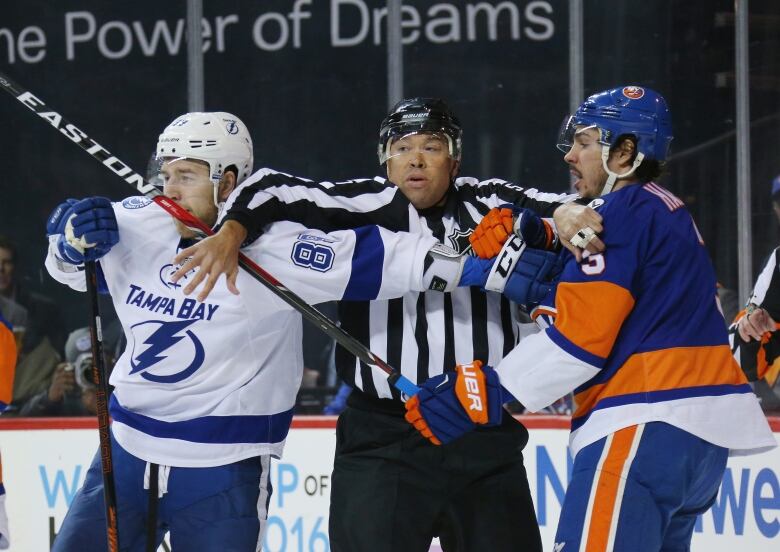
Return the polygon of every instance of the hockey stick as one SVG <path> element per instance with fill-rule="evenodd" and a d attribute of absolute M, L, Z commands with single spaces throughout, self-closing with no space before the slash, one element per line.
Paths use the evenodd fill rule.
<path fill-rule="evenodd" d="M 50 124 L 142 194 L 150 198 L 171 215 L 189 227 L 197 229 L 207 235 L 214 235 L 212 229 L 168 198 L 132 169 L 73 124 L 48 107 L 44 102 L 0 72 L 0 86 L 7 92 Z M 300 313 L 308 320 L 367 365 L 376 367 L 388 374 L 388 382 L 410 398 L 418 392 L 419 388 L 367 348 L 367 347 L 282 284 L 274 277 L 244 255 L 239 252 L 239 265 L 254 278 Z"/>
<path fill-rule="evenodd" d="M 114 478 L 113 461 L 110 437 L 108 403 L 107 399 L 109 394 L 108 377 L 104 356 L 102 330 L 98 299 L 97 267 L 95 261 L 85 261 L 86 283 L 90 306 L 90 319 L 89 326 L 91 339 L 93 364 L 92 369 L 93 379 L 96 385 L 96 407 L 98 422 L 100 451 L 103 476 L 107 536 L 109 552 L 119 552 L 118 524 L 117 513 L 117 498 Z"/>

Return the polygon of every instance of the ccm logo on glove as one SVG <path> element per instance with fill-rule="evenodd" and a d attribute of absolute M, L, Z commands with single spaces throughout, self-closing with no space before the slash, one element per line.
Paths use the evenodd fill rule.
<path fill-rule="evenodd" d="M 500 259 L 495 264 L 495 271 L 506 279 L 513 269 L 515 263 L 518 259 L 518 252 L 522 253 L 525 248 L 525 243 L 520 239 L 513 239 L 508 241 L 502 250 Z"/>

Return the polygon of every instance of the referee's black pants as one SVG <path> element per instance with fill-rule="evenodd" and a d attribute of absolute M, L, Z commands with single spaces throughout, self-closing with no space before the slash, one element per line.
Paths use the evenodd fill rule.
<path fill-rule="evenodd" d="M 348 406 L 338 419 L 337 441 L 332 481 L 329 530 L 330 545 L 333 552 L 428 552 L 433 536 L 439 536 L 444 552 L 542 552 L 541 539 L 523 461 L 522 450 L 529 438 L 526 428 L 507 414 L 499 427 L 477 430 L 447 445 L 433 446 L 404 420 L 400 411 L 392 413 L 369 407 L 371 402 L 391 402 L 367 397 L 355 390 Z"/>

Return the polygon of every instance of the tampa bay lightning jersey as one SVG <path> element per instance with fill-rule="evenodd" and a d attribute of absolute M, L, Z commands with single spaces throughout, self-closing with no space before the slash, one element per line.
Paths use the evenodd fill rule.
<path fill-rule="evenodd" d="M 730 352 L 725 323 L 716 301 L 716 278 L 702 239 L 682 201 L 655 183 L 629 185 L 590 203 L 603 216 L 605 252 L 585 257 L 580 263 L 566 251 L 566 264 L 548 309 L 556 312 L 554 325 L 525 339 L 496 367 L 503 385 L 533 412 L 574 390 L 576 409 L 572 417 L 571 454 L 620 428 L 651 421 L 663 421 L 736 453 L 750 453 L 774 447 L 776 443 L 758 403 Z"/>
<path fill-rule="evenodd" d="M 271 292 L 241 270 L 236 281 L 241 295 L 230 294 L 223 277 L 203 304 L 181 292 L 189 276 L 174 284 L 170 276 L 179 268 L 171 260 L 184 245 L 172 218 L 156 204 L 143 197 L 132 197 L 114 205 L 121 240 L 98 262 L 127 339 L 127 347 L 117 362 L 109 381 L 115 388 L 110 404 L 113 432 L 120 445 L 139 458 L 164 465 L 194 467 L 222 465 L 264 453 L 280 457 L 293 413 L 293 408 L 302 373 L 302 316 Z M 242 251 L 309 303 L 346 298 L 361 299 L 386 298 L 421 289 L 424 258 L 436 241 L 432 236 L 393 233 L 375 226 L 327 234 L 285 221 L 270 226 L 264 235 Z M 86 288 L 84 274 L 59 260 L 52 244 L 45 264 L 53 278 L 81 292 Z"/>

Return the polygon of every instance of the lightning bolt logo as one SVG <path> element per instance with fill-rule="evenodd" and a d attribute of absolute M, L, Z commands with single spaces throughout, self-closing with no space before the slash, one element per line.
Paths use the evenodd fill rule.
<path fill-rule="evenodd" d="M 143 345 L 149 346 L 141 352 L 136 354 L 136 340 L 133 346 L 133 353 L 130 360 L 131 366 L 130 375 L 141 372 L 140 376 L 150 381 L 162 383 L 174 383 L 187 378 L 201 366 L 205 357 L 205 353 L 202 343 L 191 330 L 186 330 L 197 320 L 167 321 L 147 321 L 132 326 L 133 334 L 135 336 L 140 326 L 157 325 L 159 326 L 142 341 Z M 190 339 L 194 349 L 194 357 L 187 368 L 174 374 L 160 375 L 149 373 L 147 370 L 169 357 L 163 354 L 185 338 Z M 181 331 L 182 335 L 178 335 Z"/>

